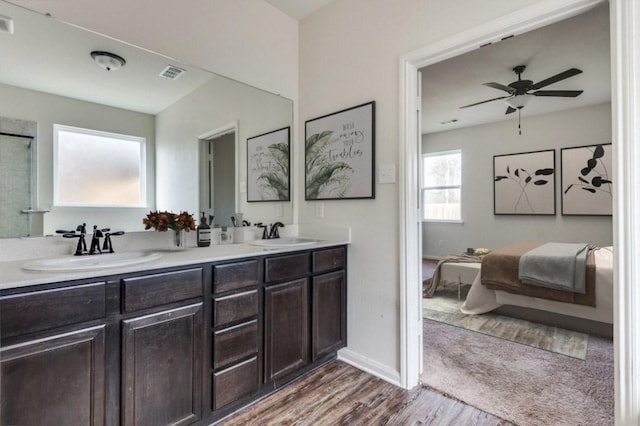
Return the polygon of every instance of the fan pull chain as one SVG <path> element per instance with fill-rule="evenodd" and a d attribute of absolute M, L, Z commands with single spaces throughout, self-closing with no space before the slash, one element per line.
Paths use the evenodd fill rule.
<path fill-rule="evenodd" d="M 521 135 L 522 134 L 521 129 L 521 109 L 523 108 L 518 108 L 518 123 L 519 135 Z"/>

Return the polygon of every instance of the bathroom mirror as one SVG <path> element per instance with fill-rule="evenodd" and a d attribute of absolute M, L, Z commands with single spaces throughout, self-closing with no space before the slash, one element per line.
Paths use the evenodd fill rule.
<path fill-rule="evenodd" d="M 14 200 L 9 191 L 2 191 L 1 205 L 16 205 L 18 220 L 27 223 L 40 221 L 40 226 L 26 226 L 27 235 L 49 235 L 60 229 L 67 229 L 82 223 L 126 231 L 143 231 L 142 218 L 150 209 L 188 211 L 199 217 L 199 211 L 206 211 L 208 215 L 220 211 L 220 224 L 226 223 L 230 212 L 240 212 L 251 222 L 292 222 L 292 202 L 247 203 L 246 190 L 246 139 L 292 125 L 294 103 L 290 100 L 149 51 L 73 26 L 36 12 L 0 0 L 0 48 L 3 58 L 0 70 L 0 130 L 24 122 L 32 123 L 36 129 L 30 172 L 25 174 L 33 181 L 29 204 L 23 207 L 24 201 Z M 145 138 L 146 207 L 66 207 L 54 205 L 54 124 L 141 137 Z M 224 180 L 233 179 L 232 190 L 217 207 L 209 201 L 211 190 L 202 176 L 214 175 L 214 170 L 205 172 L 204 146 L 217 137 L 229 132 L 232 128 L 234 146 L 226 161 L 235 165 Z M 0 223 L 0 237 L 21 236 L 4 232 Z M 78 176 L 77 185 L 85 185 L 83 178 Z M 107 52 L 106 56 L 95 55 L 91 52 Z"/>

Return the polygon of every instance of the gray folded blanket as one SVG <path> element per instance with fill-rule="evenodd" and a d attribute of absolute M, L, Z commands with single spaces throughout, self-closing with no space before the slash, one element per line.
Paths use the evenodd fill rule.
<path fill-rule="evenodd" d="M 546 243 L 522 255 L 520 259 L 518 277 L 522 283 L 572 292 L 585 294 L 586 261 L 589 245 L 581 243 Z"/>

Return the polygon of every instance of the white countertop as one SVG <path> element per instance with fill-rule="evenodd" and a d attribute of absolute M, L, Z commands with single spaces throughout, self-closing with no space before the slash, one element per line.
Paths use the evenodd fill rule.
<path fill-rule="evenodd" d="M 121 267 L 114 267 L 104 268 L 88 271 L 60 272 L 40 272 L 23 270 L 21 266 L 27 261 L 23 260 L 17 260 L 0 262 L 0 290 L 73 280 L 96 278 L 112 275 L 148 271 L 158 269 L 243 258 L 321 248 L 349 244 L 349 239 L 321 240 L 312 245 L 303 247 L 265 248 L 256 246 L 246 243 L 236 244 L 214 245 L 207 247 L 189 247 L 184 250 L 175 251 L 171 250 L 156 250 L 150 246 L 146 250 L 160 253 L 162 258 L 145 263 Z"/>

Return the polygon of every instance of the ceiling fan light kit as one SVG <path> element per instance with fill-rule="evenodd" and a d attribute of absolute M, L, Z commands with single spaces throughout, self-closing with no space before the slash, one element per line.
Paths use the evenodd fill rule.
<path fill-rule="evenodd" d="M 518 65 L 512 69 L 519 79 L 507 85 L 494 82 L 483 83 L 482 85 L 506 92 L 507 95 L 478 102 L 460 107 L 461 108 L 466 108 L 498 100 L 504 99 L 508 107 L 505 114 L 510 114 L 518 110 L 519 120 L 519 134 L 521 134 L 520 125 L 520 112 L 535 96 L 550 97 L 577 97 L 584 91 L 580 90 L 538 90 L 542 88 L 576 75 L 583 72 L 576 68 L 571 68 L 567 70 L 534 84 L 532 80 L 524 80 L 520 77 L 526 68 L 526 65 Z"/>

